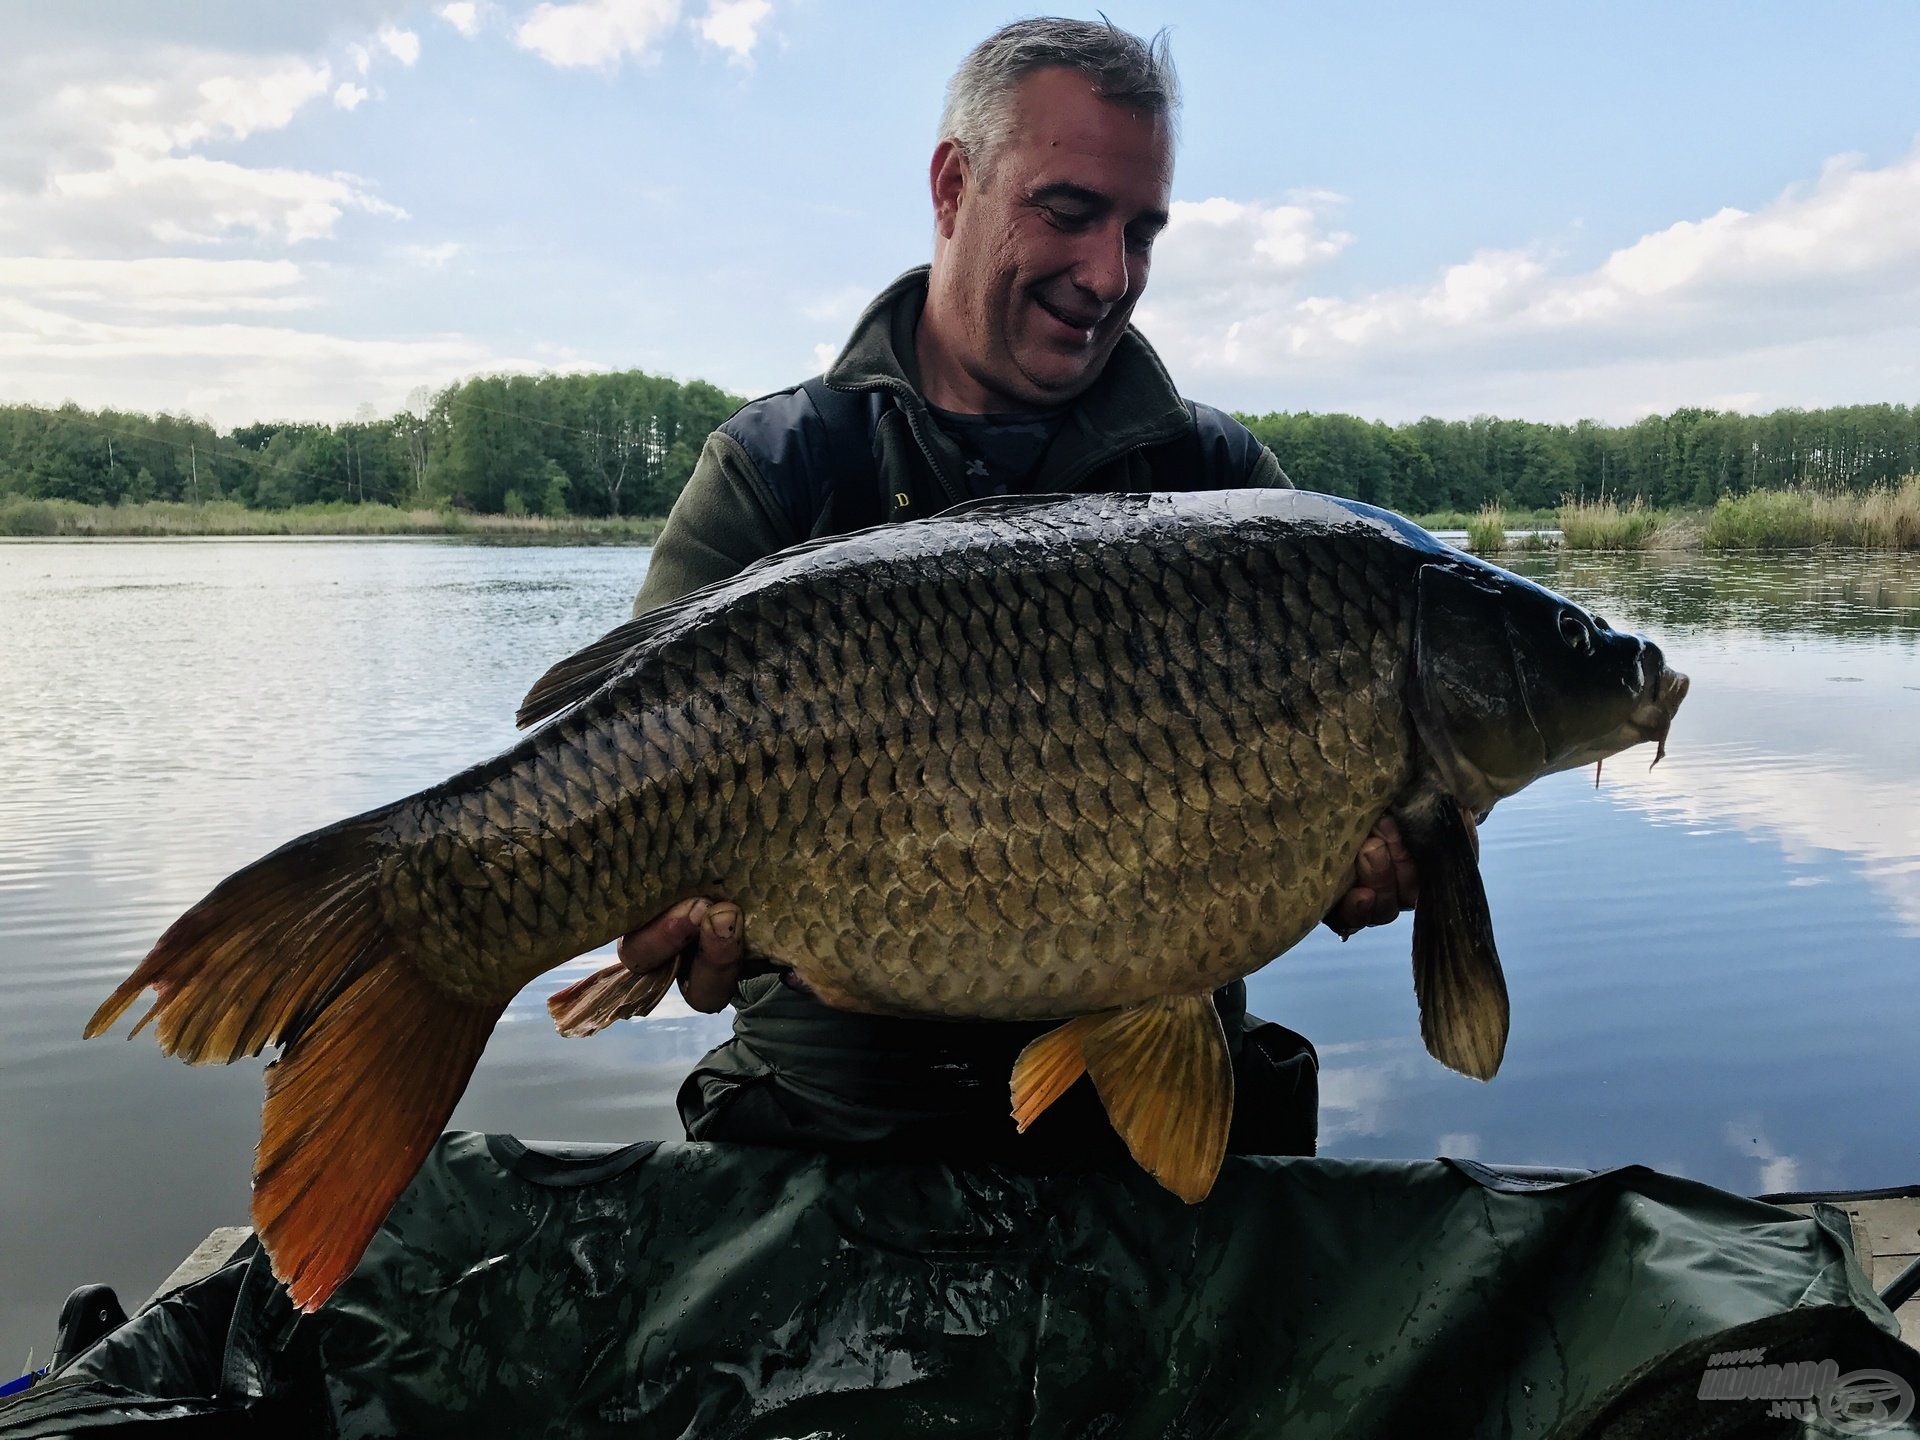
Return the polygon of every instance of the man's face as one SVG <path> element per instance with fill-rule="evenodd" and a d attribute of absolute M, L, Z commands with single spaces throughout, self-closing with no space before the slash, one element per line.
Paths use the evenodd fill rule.
<path fill-rule="evenodd" d="M 933 282 L 959 333 L 948 336 L 955 358 L 995 409 L 1063 404 L 1095 381 L 1128 322 L 1147 280 L 1152 243 L 1167 222 L 1174 146 L 1165 120 L 1097 98 L 1085 76 L 1057 66 L 1026 75 L 1014 95 L 1008 137 L 990 157 L 984 176 L 946 144 L 936 153 L 933 176 L 937 232 Z"/>

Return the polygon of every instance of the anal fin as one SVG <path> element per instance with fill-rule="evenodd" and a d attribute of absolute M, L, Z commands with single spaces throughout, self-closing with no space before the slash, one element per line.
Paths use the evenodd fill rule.
<path fill-rule="evenodd" d="M 1136 1160 L 1165 1187 L 1190 1204 L 1209 1194 L 1224 1158 L 1233 1102 L 1233 1073 L 1222 1026 L 1210 995 L 1169 997 L 1117 1012 L 1081 1017 L 1032 1042 L 1016 1061 L 1013 1089 L 1015 1116 L 1023 1129 L 1084 1071 L 1090 1075 L 1112 1124 Z"/>
<path fill-rule="evenodd" d="M 1413 966 L 1422 1037 L 1430 1053 L 1443 1064 L 1474 1079 L 1491 1080 L 1502 1063 L 1510 1022 L 1509 1001 L 1477 859 L 1477 838 L 1461 807 L 1449 800 L 1438 807 L 1436 822 L 1414 849 L 1420 877 L 1413 929 Z"/>
<path fill-rule="evenodd" d="M 1104 1013 L 1075 1018 L 1027 1044 L 1016 1059 L 1011 1080 L 1012 1111 L 1018 1132 L 1022 1133 L 1087 1071 L 1082 1047 L 1088 1034 L 1110 1017 Z"/>
<path fill-rule="evenodd" d="M 669 963 L 639 975 L 618 961 L 551 995 L 546 1005 L 560 1035 L 571 1039 L 590 1036 L 621 1020 L 650 1014 L 673 985 L 680 967 Z"/>

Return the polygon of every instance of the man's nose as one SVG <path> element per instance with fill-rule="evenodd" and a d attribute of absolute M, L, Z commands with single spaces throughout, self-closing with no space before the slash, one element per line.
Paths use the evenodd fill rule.
<path fill-rule="evenodd" d="M 1099 227 L 1088 238 L 1075 271 L 1075 282 L 1106 307 L 1117 305 L 1128 295 L 1130 284 L 1124 227 Z"/>

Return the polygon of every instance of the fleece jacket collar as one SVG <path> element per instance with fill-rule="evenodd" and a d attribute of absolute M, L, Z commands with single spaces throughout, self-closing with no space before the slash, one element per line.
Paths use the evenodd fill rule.
<path fill-rule="evenodd" d="M 1160 359 L 1142 335 L 1129 325 L 1094 383 L 1070 404 L 1067 420 L 1049 450 L 1038 488 L 1066 490 L 1093 471 L 1137 449 L 1172 440 L 1193 423 Z M 883 390 L 893 397 L 906 413 L 910 427 L 930 456 L 932 424 L 919 384 L 913 339 L 926 299 L 930 266 L 920 266 L 903 273 L 866 308 L 846 345 L 823 378 L 831 388 L 848 391 Z"/>

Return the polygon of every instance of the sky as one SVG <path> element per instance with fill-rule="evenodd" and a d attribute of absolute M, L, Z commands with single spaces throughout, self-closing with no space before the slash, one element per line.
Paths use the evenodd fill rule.
<path fill-rule="evenodd" d="M 479 372 L 640 368 L 759 394 L 819 372 L 870 295 L 931 252 L 926 176 L 945 81 L 971 45 L 1023 11 L 961 2 L 928 7 L 843 0 L 335 0 L 0 0 L 0 399 L 199 414 L 218 424 L 390 414 L 414 392 Z M 1104 13 L 1139 34 L 1168 26 L 1186 97 L 1173 211 L 1135 317 L 1187 395 L 1238 410 L 1340 410 L 1398 423 L 1424 415 L 1625 420 L 1690 404 L 1740 410 L 1920 399 L 1920 3 L 1771 3 L 1114 4 Z"/>

